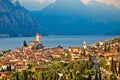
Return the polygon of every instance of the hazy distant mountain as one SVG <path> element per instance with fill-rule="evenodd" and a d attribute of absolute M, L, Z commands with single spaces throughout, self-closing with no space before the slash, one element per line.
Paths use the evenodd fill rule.
<path fill-rule="evenodd" d="M 33 36 L 38 32 L 40 32 L 40 25 L 30 16 L 28 11 L 22 7 L 20 5 L 18 1 L 16 0 L 11 1 L 13 0 L 0 0 L 0 35 L 4 34 L 8 34 L 9 35 L 12 37 L 19 36 Z"/>
<path fill-rule="evenodd" d="M 112 6 L 106 5 L 102 3 L 98 3 L 94 1 L 91 1 L 88 5 L 84 5 L 80 0 L 55 0 L 57 1 L 53 4 L 52 4 L 43 10 L 41 11 L 34 11 L 30 13 L 34 16 L 33 17 L 37 19 L 43 27 L 45 31 L 49 34 L 96 34 L 96 35 L 100 34 L 104 34 L 109 33 L 113 31 L 120 30 L 120 10 L 119 10 Z"/>

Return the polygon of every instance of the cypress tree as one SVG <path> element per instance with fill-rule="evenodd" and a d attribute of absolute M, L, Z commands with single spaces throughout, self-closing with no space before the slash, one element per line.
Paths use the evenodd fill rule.
<path fill-rule="evenodd" d="M 89 71 L 88 76 L 88 80 L 91 80 L 91 75 Z"/>
<path fill-rule="evenodd" d="M 27 44 L 25 40 L 24 39 L 23 46 L 23 47 L 27 47 Z"/>
<path fill-rule="evenodd" d="M 43 71 L 42 74 L 42 80 L 45 80 Z"/>
<path fill-rule="evenodd" d="M 98 71 L 96 70 L 95 76 L 95 80 L 98 80 Z"/>
<path fill-rule="evenodd" d="M 117 52 L 120 52 L 120 47 L 118 45 Z"/>
<path fill-rule="evenodd" d="M 24 80 L 28 80 L 27 75 L 28 77 L 26 70 L 23 71 Z"/>
<path fill-rule="evenodd" d="M 99 72 L 99 80 L 102 80 L 101 73 L 100 69 Z"/>
<path fill-rule="evenodd" d="M 110 49 L 110 44 L 108 44 L 108 46 L 107 51 L 110 52 L 111 48 Z"/>
<path fill-rule="evenodd" d="M 104 46 L 104 51 L 107 52 L 107 47 L 106 42 Z"/>
<path fill-rule="evenodd" d="M 118 62 L 114 61 L 114 68 L 116 74 L 117 72 L 117 63 Z"/>
<path fill-rule="evenodd" d="M 85 68 L 88 69 L 89 68 L 88 61 L 86 61 L 86 65 Z"/>
<path fill-rule="evenodd" d="M 56 72 L 55 74 L 55 79 L 53 80 L 58 80 L 59 76 Z"/>
<path fill-rule="evenodd" d="M 92 58 L 91 54 L 90 56 L 89 54 L 89 68 L 91 69 L 92 68 L 94 64 Z"/>
<path fill-rule="evenodd" d="M 11 64 L 7 66 L 7 71 L 11 71 Z"/>
<path fill-rule="evenodd" d="M 16 80 L 19 80 L 19 76 L 18 71 L 14 74 L 16 74 Z"/>
<path fill-rule="evenodd" d="M 111 66 L 110 70 L 114 73 L 114 63 L 113 56 L 111 62 Z"/>
<path fill-rule="evenodd" d="M 70 74 L 70 79 L 73 79 L 73 76 L 71 71 L 70 73 L 69 76 Z"/>

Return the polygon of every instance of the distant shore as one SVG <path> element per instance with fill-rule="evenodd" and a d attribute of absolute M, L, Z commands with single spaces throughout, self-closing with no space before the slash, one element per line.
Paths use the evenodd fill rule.
<path fill-rule="evenodd" d="M 10 37 L 9 34 L 0 34 L 0 38 L 6 38 Z"/>

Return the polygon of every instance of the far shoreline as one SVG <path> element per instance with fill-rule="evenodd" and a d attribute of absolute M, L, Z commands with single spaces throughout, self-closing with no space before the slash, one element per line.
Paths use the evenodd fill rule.
<path fill-rule="evenodd" d="M 44 36 L 120 36 L 120 35 L 105 35 L 107 34 L 100 35 L 96 35 L 98 34 L 94 35 L 84 34 L 52 34 L 48 35 L 41 35 Z M 0 34 L 0 38 L 0 39 L 3 38 L 20 38 L 31 37 L 35 37 L 33 36 L 1 36 L 2 35 L 4 34 Z"/>

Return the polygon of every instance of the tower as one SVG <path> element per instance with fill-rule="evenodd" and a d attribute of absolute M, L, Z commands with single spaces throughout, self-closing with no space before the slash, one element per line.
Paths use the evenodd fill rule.
<path fill-rule="evenodd" d="M 84 41 L 83 44 L 83 48 L 86 49 L 87 48 L 86 41 Z"/>
<path fill-rule="evenodd" d="M 40 43 L 41 43 L 41 35 L 40 34 L 36 34 L 36 41 Z"/>

